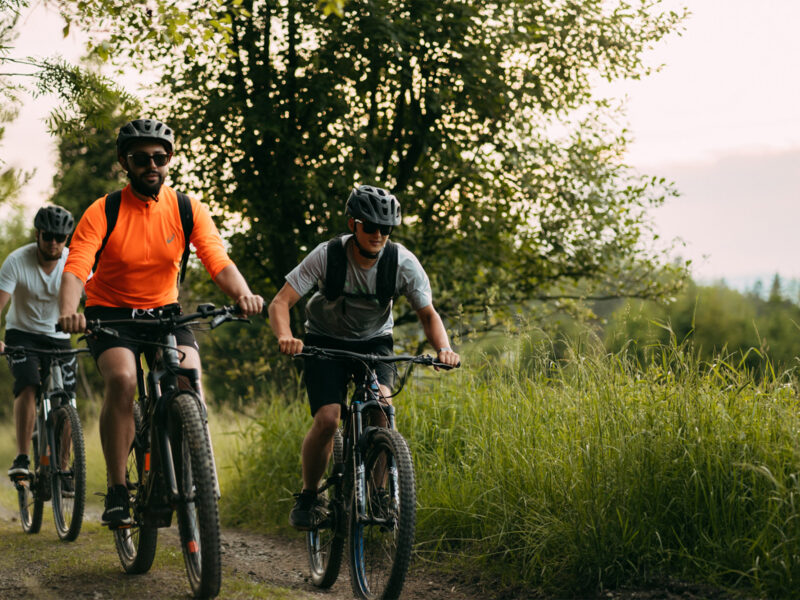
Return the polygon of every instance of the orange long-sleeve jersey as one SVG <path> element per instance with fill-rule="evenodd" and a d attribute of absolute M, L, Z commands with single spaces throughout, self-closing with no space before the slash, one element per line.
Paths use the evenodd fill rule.
<path fill-rule="evenodd" d="M 86 306 L 97 306 L 139 308 L 153 308 L 176 302 L 178 297 L 177 278 L 185 243 L 176 193 L 172 188 L 162 186 L 157 200 L 142 201 L 136 197 L 129 184 L 122 192 L 119 212 L 116 224 L 101 255 L 97 270 L 86 283 L 107 230 L 105 211 L 106 196 L 97 200 L 85 211 L 76 228 L 71 242 L 69 256 L 63 271 L 71 273 L 85 283 Z M 212 278 L 232 263 L 226 252 L 220 235 L 206 207 L 191 198 L 194 225 L 189 239 L 198 256 Z"/>

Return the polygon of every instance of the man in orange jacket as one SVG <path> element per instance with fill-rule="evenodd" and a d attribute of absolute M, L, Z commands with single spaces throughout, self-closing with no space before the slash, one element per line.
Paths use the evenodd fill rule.
<path fill-rule="evenodd" d="M 176 191 L 164 184 L 174 146 L 174 133 L 168 126 L 154 119 L 137 119 L 122 127 L 117 138 L 118 160 L 131 181 L 119 195 L 116 223 L 110 236 L 106 207 L 110 195 L 97 199 L 86 211 L 77 225 L 62 278 L 59 299 L 59 325 L 65 332 L 78 333 L 85 330 L 86 319 L 113 319 L 143 317 L 161 312 L 179 311 L 177 281 L 185 240 Z M 101 522 L 113 529 L 131 524 L 129 497 L 125 479 L 126 458 L 134 436 L 133 403 L 137 385 L 135 355 L 141 348 L 129 338 L 137 336 L 132 331 L 122 331 L 119 338 L 89 339 L 89 345 L 105 383 L 104 399 L 100 417 L 100 435 L 108 473 L 109 487 Z M 189 198 L 193 223 L 190 240 L 203 264 L 219 288 L 236 302 L 245 315 L 258 314 L 264 305 L 262 297 L 251 292 L 246 281 L 226 253 L 222 240 L 206 207 Z M 182 366 L 199 370 L 201 365 L 197 343 L 189 329 L 182 329 L 176 336 L 183 357 Z M 86 294 L 85 315 L 76 311 L 84 288 Z"/>

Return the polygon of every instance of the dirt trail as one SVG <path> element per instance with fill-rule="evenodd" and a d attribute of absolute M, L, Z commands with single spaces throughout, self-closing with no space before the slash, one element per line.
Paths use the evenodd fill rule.
<path fill-rule="evenodd" d="M 121 570 L 110 533 L 99 525 L 100 509 L 95 505 L 89 506 L 81 534 L 74 543 L 65 543 L 58 540 L 51 518 L 51 507 L 48 502 L 45 506 L 45 520 L 39 534 L 29 535 L 23 534 L 16 512 L 0 503 L 0 598 L 31 599 L 68 598 L 161 600 L 190 597 L 178 542 L 176 527 L 159 531 L 158 555 L 150 573 L 140 576 L 125 575 Z M 266 535 L 235 529 L 224 529 L 222 539 L 223 584 L 220 598 L 250 598 L 352 600 L 352 595 L 346 566 L 333 588 L 320 592 L 309 581 L 304 538 L 299 534 L 290 538 Z M 476 600 L 485 596 L 450 577 L 412 567 L 402 598 L 426 600 L 458 599 Z M 4 481 L 1 487 L 10 488 L 10 483 Z"/>
<path fill-rule="evenodd" d="M 52 521 L 50 503 L 45 504 L 45 520 L 39 534 L 27 535 L 22 532 L 17 513 L 8 505 L 11 483 L 0 477 L 0 491 L 7 505 L 0 505 L 0 599 L 40 600 L 83 599 L 167 600 L 191 598 L 179 547 L 176 527 L 159 530 L 158 552 L 152 569 L 146 575 L 132 576 L 122 573 L 110 532 L 100 525 L 100 507 L 89 505 L 81 534 L 75 542 L 65 543 L 58 540 Z M 219 599 L 328 600 L 352 600 L 352 596 L 346 565 L 331 590 L 321 591 L 310 584 L 304 538 L 300 534 L 290 537 L 267 535 L 235 529 L 224 529 L 222 537 L 223 584 Z M 536 593 L 523 590 L 481 589 L 469 581 L 469 575 L 433 571 L 418 562 L 411 567 L 402 598 L 412 600 L 549 600 Z M 680 582 L 670 582 L 656 589 L 640 589 L 605 592 L 598 597 L 607 600 L 723 600 L 734 596 L 728 592 Z"/>

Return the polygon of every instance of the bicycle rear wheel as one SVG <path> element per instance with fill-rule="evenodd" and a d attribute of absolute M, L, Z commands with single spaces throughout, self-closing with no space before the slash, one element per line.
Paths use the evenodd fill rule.
<path fill-rule="evenodd" d="M 133 574 L 139 574 L 147 572 L 152 565 L 156 553 L 158 533 L 158 528 L 148 523 L 143 512 L 143 507 L 138 504 L 141 500 L 140 487 L 144 485 L 144 472 L 146 460 L 147 446 L 146 434 L 143 430 L 141 413 L 139 403 L 134 402 L 135 437 L 128 456 L 126 468 L 126 482 L 131 498 L 131 505 L 133 509 L 133 524 L 128 528 L 114 530 L 114 537 L 115 544 L 122 566 L 126 573 Z"/>
<path fill-rule="evenodd" d="M 350 513 L 349 524 L 351 580 L 352 588 L 356 597 L 366 599 L 394 600 L 400 595 L 409 565 L 415 532 L 416 508 L 414 473 L 410 452 L 405 441 L 397 431 L 380 428 L 373 432 L 364 454 L 365 512 L 359 516 L 355 494 Z"/>
<path fill-rule="evenodd" d="M 312 581 L 315 586 L 328 589 L 337 580 L 341 566 L 346 528 L 346 517 L 343 496 L 343 483 L 341 479 L 325 491 L 330 516 L 327 522 L 321 527 L 307 532 L 306 538 L 310 564 Z M 335 469 L 341 469 L 343 460 L 343 439 L 341 433 L 338 429 L 334 438 L 333 455 L 329 463 L 324 480 L 328 481 Z"/>
<path fill-rule="evenodd" d="M 32 475 L 23 480 L 15 482 L 17 491 L 21 525 L 24 532 L 30 534 L 34 534 L 40 531 L 42 520 L 44 499 L 41 492 L 38 478 L 41 473 L 40 459 L 38 449 L 40 420 L 37 416 L 32 439 L 29 449 L 28 456 L 33 458 L 33 462 L 30 468 Z"/>
<path fill-rule="evenodd" d="M 172 400 L 169 416 L 169 432 L 176 477 L 180 497 L 177 508 L 179 530 L 183 555 L 189 581 L 195 597 L 207 598 L 216 596 L 219 592 L 221 580 L 220 531 L 218 505 L 215 491 L 210 442 L 204 426 L 197 397 L 190 393 L 181 393 Z"/>
<path fill-rule="evenodd" d="M 59 408 L 54 414 L 54 445 L 51 468 L 52 502 L 54 521 L 58 535 L 62 540 L 71 541 L 76 539 L 81 529 L 84 510 L 86 482 L 85 449 L 82 428 L 76 409 L 72 405 L 68 404 Z"/>

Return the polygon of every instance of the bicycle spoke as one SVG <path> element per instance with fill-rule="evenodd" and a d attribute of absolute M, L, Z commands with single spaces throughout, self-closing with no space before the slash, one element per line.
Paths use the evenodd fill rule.
<path fill-rule="evenodd" d="M 317 587 L 328 588 L 337 580 L 340 569 L 344 544 L 344 537 L 341 531 L 343 522 L 345 518 L 342 485 L 340 480 L 323 493 L 326 495 L 330 515 L 327 523 L 322 527 L 308 532 L 306 537 L 312 581 Z M 339 430 L 335 433 L 333 453 L 325 477 L 326 482 L 332 476 L 336 464 L 340 468 L 343 461 L 343 439 L 341 434 Z"/>
<path fill-rule="evenodd" d="M 131 504 L 133 508 L 133 525 L 129 528 L 114 530 L 115 545 L 123 568 L 127 573 L 136 574 L 147 572 L 150 568 L 155 556 L 157 545 L 158 529 L 145 519 L 138 504 L 140 485 L 143 481 L 147 450 L 145 443 L 145 437 L 142 433 L 142 419 L 139 404 L 134 403 L 134 417 L 136 434 L 128 456 L 126 467 L 126 482 L 131 498 Z"/>
<path fill-rule="evenodd" d="M 70 405 L 64 405 L 54 412 L 54 433 L 55 447 L 53 452 L 51 468 L 52 497 L 54 520 L 59 537 L 64 540 L 71 541 L 77 538 L 82 525 L 85 496 L 85 450 L 82 430 L 79 418 L 74 407 Z"/>

